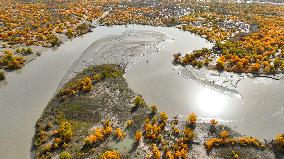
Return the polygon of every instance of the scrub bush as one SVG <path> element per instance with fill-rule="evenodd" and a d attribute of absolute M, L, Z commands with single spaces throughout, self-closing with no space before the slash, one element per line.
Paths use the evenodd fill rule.
<path fill-rule="evenodd" d="M 71 154 L 65 151 L 64 151 L 60 154 L 59 158 L 62 159 L 72 159 L 72 158 Z"/>
<path fill-rule="evenodd" d="M 107 151 L 103 153 L 100 157 L 100 159 L 121 159 L 121 155 L 116 151 L 112 150 L 111 151 Z"/>
<path fill-rule="evenodd" d="M 73 134 L 73 132 L 72 127 L 70 122 L 64 121 L 66 122 L 61 122 L 60 125 L 58 132 L 59 135 L 62 140 L 66 142 L 70 140 Z"/>
<path fill-rule="evenodd" d="M 5 79 L 5 76 L 4 72 L 0 71 L 0 81 Z"/>

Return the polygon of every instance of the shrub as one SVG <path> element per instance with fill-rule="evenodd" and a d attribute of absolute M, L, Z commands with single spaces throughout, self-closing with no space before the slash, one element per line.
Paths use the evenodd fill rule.
<path fill-rule="evenodd" d="M 237 152 L 233 151 L 232 152 L 232 156 L 234 159 L 238 159 L 239 158 L 239 154 Z"/>
<path fill-rule="evenodd" d="M 63 140 L 60 138 L 55 138 L 53 141 L 53 147 L 56 149 L 63 144 Z"/>
<path fill-rule="evenodd" d="M 172 126 L 172 130 L 173 134 L 177 135 L 181 132 L 180 131 L 176 126 Z"/>
<path fill-rule="evenodd" d="M 253 73 L 257 73 L 260 69 L 260 64 L 256 63 L 254 64 L 252 64 L 251 69 L 251 70 Z"/>
<path fill-rule="evenodd" d="M 161 125 L 147 123 L 144 124 L 144 129 L 146 133 L 145 134 L 145 138 L 153 140 L 157 139 L 157 138 L 159 135 L 162 129 L 163 128 L 165 127 L 165 123 L 163 122 L 162 121 Z"/>
<path fill-rule="evenodd" d="M 177 149 L 174 154 L 175 158 L 183 158 L 183 159 L 187 158 L 188 152 L 186 145 L 185 146 L 181 145 L 178 145 L 182 148 Z M 184 147 L 186 148 L 183 148 Z"/>
<path fill-rule="evenodd" d="M 112 123 L 111 122 L 108 118 L 104 123 L 104 129 L 106 127 L 110 127 Z"/>
<path fill-rule="evenodd" d="M 59 128 L 58 133 L 61 139 L 66 142 L 70 140 L 73 134 L 71 123 L 67 121 L 63 122 L 61 122 Z"/>
<path fill-rule="evenodd" d="M 195 124 L 197 120 L 197 115 L 195 113 L 191 113 L 188 117 L 188 119 L 187 119 L 190 124 Z"/>
<path fill-rule="evenodd" d="M 101 74 L 97 73 L 96 72 L 93 76 L 93 78 L 96 82 L 100 81 L 103 77 Z"/>
<path fill-rule="evenodd" d="M 119 128 L 116 128 L 115 133 L 116 137 L 121 140 L 125 138 L 126 134 Z"/>
<path fill-rule="evenodd" d="M 0 81 L 5 79 L 5 76 L 4 72 L 0 71 Z"/>
<path fill-rule="evenodd" d="M 257 138 L 251 137 L 240 137 L 239 140 L 239 144 L 243 146 L 252 145 L 258 147 L 263 147 L 264 146 Z"/>
<path fill-rule="evenodd" d="M 98 141 L 103 139 L 105 134 L 103 133 L 105 132 L 104 129 L 98 128 L 96 128 L 94 133 L 90 135 L 85 138 L 85 145 L 91 145 Z"/>
<path fill-rule="evenodd" d="M 281 150 L 284 150 L 284 134 L 279 134 L 281 135 L 278 135 L 275 139 L 276 146 Z"/>
<path fill-rule="evenodd" d="M 223 61 L 219 59 L 218 58 L 217 63 L 216 65 L 218 70 L 224 70 L 225 65 Z"/>
<path fill-rule="evenodd" d="M 121 159 L 121 155 L 116 151 L 112 150 L 111 151 L 107 151 L 103 153 L 100 157 L 100 159 Z"/>
<path fill-rule="evenodd" d="M 151 112 L 152 114 L 156 114 L 157 113 L 157 109 L 156 105 L 152 105 L 151 108 Z"/>
<path fill-rule="evenodd" d="M 174 62 L 179 62 L 180 60 L 181 55 L 182 54 L 178 53 L 173 55 L 174 59 Z"/>
<path fill-rule="evenodd" d="M 51 121 L 47 123 L 45 127 L 46 130 L 47 128 L 47 130 L 53 127 L 53 123 Z"/>
<path fill-rule="evenodd" d="M 153 158 L 156 159 L 160 159 L 161 157 L 161 153 L 157 146 L 156 145 L 155 143 L 153 146 L 152 153 L 153 151 Z"/>
<path fill-rule="evenodd" d="M 90 78 L 88 77 L 87 77 L 81 81 L 81 87 L 83 91 L 88 92 L 91 90 L 91 85 L 92 83 Z"/>
<path fill-rule="evenodd" d="M 142 137 L 142 132 L 140 131 L 136 131 L 135 135 L 135 139 L 138 143 L 141 139 Z"/>
<path fill-rule="evenodd" d="M 4 55 L 0 60 L 0 66 L 1 66 L 8 69 L 20 69 L 24 64 L 24 59 L 22 57 L 14 56 L 12 52 L 10 51 L 4 51 Z"/>
<path fill-rule="evenodd" d="M 28 48 L 24 49 L 26 48 L 18 49 L 16 49 L 16 53 L 19 53 L 23 55 L 28 55 L 33 53 L 33 51 L 30 47 Z"/>
<path fill-rule="evenodd" d="M 86 23 L 81 23 L 83 24 L 79 24 L 76 28 L 76 31 L 78 35 L 86 34 L 86 33 L 90 31 L 90 25 Z"/>
<path fill-rule="evenodd" d="M 72 158 L 71 154 L 65 151 L 64 151 L 60 154 L 59 158 L 62 159 L 72 159 Z"/>
<path fill-rule="evenodd" d="M 79 91 L 90 92 L 92 87 L 92 82 L 90 78 L 91 77 L 85 77 L 85 78 L 78 80 L 75 82 L 71 83 L 69 87 L 62 89 L 60 91 L 58 95 L 59 96 L 63 97 L 66 96 L 73 95 L 79 92 Z"/>
<path fill-rule="evenodd" d="M 195 136 L 195 134 L 191 129 L 187 128 L 184 130 L 184 135 L 187 142 L 192 141 L 193 141 L 193 140 Z"/>
<path fill-rule="evenodd" d="M 112 132 L 112 127 L 111 126 L 108 126 L 104 127 L 104 134 L 106 135 L 110 135 Z"/>
<path fill-rule="evenodd" d="M 225 130 L 221 132 L 220 131 L 220 136 L 223 140 L 229 137 L 229 132 Z"/>
<path fill-rule="evenodd" d="M 59 46 L 62 42 L 56 35 L 52 34 L 48 36 L 48 40 L 52 47 L 55 46 Z"/>
<path fill-rule="evenodd" d="M 210 122 L 211 126 L 213 126 L 217 125 L 219 121 L 215 119 L 211 119 Z"/>
<path fill-rule="evenodd" d="M 160 115 L 160 119 L 164 122 L 166 122 L 168 118 L 168 116 L 165 112 L 161 112 Z"/>
<path fill-rule="evenodd" d="M 207 140 L 204 144 L 206 149 L 209 150 L 210 150 L 215 147 L 218 147 L 231 145 L 248 146 L 254 146 L 258 148 L 265 146 L 256 138 L 250 137 L 231 138 L 228 138 L 226 133 L 225 132 L 222 138 L 212 138 Z"/>
<path fill-rule="evenodd" d="M 39 130 L 38 134 L 37 132 L 36 134 L 35 141 L 34 142 L 36 147 L 40 146 L 48 140 L 48 133 L 42 130 Z"/>
<path fill-rule="evenodd" d="M 30 48 L 27 48 L 26 51 L 27 54 L 32 54 L 33 52 L 34 51 Z"/>
<path fill-rule="evenodd" d="M 58 130 L 53 130 L 51 133 L 51 135 L 57 135 L 58 134 Z"/>
<path fill-rule="evenodd" d="M 200 68 L 204 66 L 204 63 L 200 61 L 197 62 L 197 67 Z"/>
<path fill-rule="evenodd" d="M 68 38 L 71 38 L 75 36 L 74 30 L 69 28 L 68 28 L 66 32 L 67 33 L 65 33 Z"/>
<path fill-rule="evenodd" d="M 40 150 L 44 153 L 46 153 L 51 151 L 52 147 L 52 145 L 51 144 L 47 144 Z"/>
<path fill-rule="evenodd" d="M 139 95 L 135 97 L 134 102 L 135 106 L 144 106 L 145 104 L 145 102 L 143 98 L 141 98 L 143 97 Z"/>
<path fill-rule="evenodd" d="M 117 78 L 122 76 L 123 74 L 120 70 L 116 68 L 111 65 L 106 65 L 102 66 L 103 70 L 102 69 L 102 73 L 101 73 L 104 78 Z"/>
<path fill-rule="evenodd" d="M 217 146 L 221 146 L 227 143 L 224 142 L 224 140 L 217 138 L 213 138 L 206 140 L 204 143 L 204 145 L 207 150 L 211 150 L 213 147 Z"/>
<path fill-rule="evenodd" d="M 93 134 L 90 135 L 85 138 L 84 144 L 87 145 L 91 145 L 97 141 L 99 139 Z"/>
<path fill-rule="evenodd" d="M 133 120 L 127 120 L 126 124 L 128 128 L 129 127 L 133 125 Z"/>
<path fill-rule="evenodd" d="M 10 61 L 9 62 L 7 66 L 8 69 L 20 69 L 24 63 L 24 62 L 22 57 L 15 57 Z"/>
<path fill-rule="evenodd" d="M 169 150 L 167 151 L 166 152 L 166 157 L 169 159 L 174 159 L 175 158 L 171 151 Z"/>

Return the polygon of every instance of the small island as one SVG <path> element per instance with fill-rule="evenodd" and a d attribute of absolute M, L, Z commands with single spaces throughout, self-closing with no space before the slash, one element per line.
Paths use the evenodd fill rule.
<path fill-rule="evenodd" d="M 126 158 L 156 158 L 154 159 L 167 158 L 171 159 L 178 158 L 216 158 L 220 157 L 231 158 L 249 158 L 254 155 L 257 158 L 276 158 L 283 157 L 284 145 L 284 134 L 277 136 L 275 140 L 267 141 L 262 141 L 253 137 L 244 136 L 223 125 L 218 125 L 218 121 L 213 119 L 208 123 L 198 123 L 198 119 L 197 115 L 193 113 L 189 114 L 186 121 L 182 120 L 177 117 L 169 118 L 165 112 L 159 112 L 156 105 L 149 105 L 143 100 L 142 96 L 138 95 L 128 88 L 126 81 L 123 77 L 124 70 L 121 66 L 109 64 L 110 65 L 102 65 L 92 66 L 79 73 L 65 85 L 49 103 L 36 125 L 36 132 L 34 137 L 32 150 L 34 154 L 35 158 L 58 158 L 62 159 L 81 158 L 98 158 L 102 159 L 111 158 L 115 159 Z"/>

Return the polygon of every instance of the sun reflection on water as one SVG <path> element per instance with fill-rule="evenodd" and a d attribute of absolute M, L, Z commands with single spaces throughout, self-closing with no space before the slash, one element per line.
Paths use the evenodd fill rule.
<path fill-rule="evenodd" d="M 207 117 L 215 117 L 225 112 L 226 100 L 226 96 L 220 93 L 213 90 L 207 89 L 202 89 L 197 95 L 196 100 L 198 101 L 196 101 L 199 111 L 205 114 L 206 114 Z"/>

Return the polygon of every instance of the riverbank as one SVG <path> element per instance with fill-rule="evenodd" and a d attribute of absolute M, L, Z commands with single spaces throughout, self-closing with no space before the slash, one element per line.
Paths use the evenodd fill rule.
<path fill-rule="evenodd" d="M 182 68 L 179 74 L 184 77 L 188 79 L 190 79 L 207 87 L 227 95 L 232 96 L 238 98 L 242 98 L 242 96 L 237 90 L 237 86 L 239 81 L 240 81 L 245 77 L 240 75 L 232 73 L 223 72 L 221 73 L 216 71 L 204 69 L 205 68 L 198 69 L 191 66 L 187 66 L 183 68 Z"/>
<path fill-rule="evenodd" d="M 197 68 L 190 65 L 186 65 L 188 66 L 180 66 L 180 69 L 179 74 L 187 79 L 193 80 L 194 81 L 207 87 L 227 95 L 232 96 L 238 98 L 242 98 L 242 94 L 237 90 L 238 86 L 238 83 L 242 80 L 247 78 L 252 79 L 265 78 L 273 80 L 284 80 L 284 75 L 283 73 L 273 74 L 263 74 L 257 73 L 259 74 L 249 73 L 238 73 L 222 71 L 219 71 L 215 68 L 201 67 L 203 68 Z M 173 61 L 174 65 L 177 65 L 174 63 Z"/>
<path fill-rule="evenodd" d="M 9 34 L 13 34 L 16 32 L 22 36 L 21 40 L 10 39 L 8 40 L 3 37 L 7 37 L 7 33 L 1 34 L 0 46 L 0 58 L 1 56 L 0 65 L 0 70 L 4 78 L 1 78 L 0 81 L 5 79 L 5 73 L 6 73 L 20 69 L 25 65 L 30 62 L 34 60 L 43 54 L 47 52 L 53 51 L 57 49 L 61 45 L 67 42 L 72 40 L 77 37 L 82 37 L 86 34 L 91 32 L 99 25 L 99 21 L 109 15 L 109 11 L 102 12 L 95 9 L 92 12 L 96 10 L 97 12 L 91 19 L 89 16 L 88 20 L 79 18 L 80 20 L 76 21 L 75 24 L 65 19 L 68 24 L 68 27 L 61 23 L 59 28 L 55 27 L 56 29 L 48 33 L 42 30 L 46 30 L 46 28 L 41 29 L 37 28 L 34 34 L 30 36 L 23 35 L 19 30 L 8 33 Z M 3 65 L 1 62 L 2 59 L 7 53 L 8 50 L 12 55 L 14 57 L 21 59 L 22 62 L 19 65 L 18 62 L 13 62 L 13 58 L 9 60 L 7 66 Z M 29 40 L 22 40 L 28 37 L 35 37 Z M 13 68 L 6 67 L 10 65 L 17 65 L 17 67 L 11 67 Z M 14 3 L 18 5 L 22 3 L 17 4 L 17 2 L 12 0 L 10 3 Z M 41 3 L 39 3 L 36 2 L 32 4 L 36 6 Z M 25 32 L 31 28 L 27 27 Z M 4 26 L 1 22 L 0 26 Z M 19 10 L 20 13 L 24 10 Z M 45 10 L 43 8 L 40 12 Z M 63 29 L 60 27 L 64 26 Z"/>
<path fill-rule="evenodd" d="M 228 125 L 243 133 L 259 137 L 272 138 L 278 133 L 282 131 L 283 119 L 283 115 L 280 104 L 282 97 L 276 96 L 283 94 L 281 81 L 275 84 L 272 80 L 266 85 L 260 81 L 256 84 L 254 83 L 241 81 L 238 90 L 246 97 L 241 100 L 236 100 L 209 89 L 202 87 L 202 85 L 196 84 L 177 75 L 178 71 L 174 70 L 171 61 L 173 52 L 195 50 L 204 47 L 212 48 L 212 44 L 206 42 L 206 40 L 186 32 L 181 31 L 175 28 L 155 27 L 135 25 L 128 26 L 98 27 L 93 32 L 66 42 L 55 50 L 44 54 L 40 57 L 29 63 L 23 69 L 11 72 L 7 76 L 7 81 L 1 83 L 0 99 L 1 115 L 1 135 L 0 142 L 5 144 L 1 145 L 0 152 L 2 158 L 29 158 L 30 143 L 34 132 L 34 123 L 39 118 L 41 113 L 52 97 L 64 75 L 68 77 L 69 73 L 65 74 L 67 70 L 74 66 L 74 62 L 81 56 L 82 52 L 89 52 L 91 56 L 86 56 L 87 61 L 94 58 L 93 62 L 98 61 L 91 55 L 99 52 L 104 52 L 111 58 L 107 52 L 113 48 L 120 49 L 120 55 L 131 61 L 135 61 L 127 70 L 125 77 L 130 88 L 136 92 L 144 95 L 146 103 L 154 103 L 158 104 L 158 109 L 168 113 L 170 117 L 179 114 L 185 117 L 190 112 L 196 112 L 200 117 L 201 122 L 206 118 L 218 118 L 222 124 Z M 147 45 L 141 46 L 137 45 L 138 51 L 134 48 L 122 47 L 124 48 L 117 47 L 127 41 L 129 43 L 132 39 L 140 39 L 134 36 L 130 38 L 125 37 L 126 40 L 110 40 L 110 37 L 114 37 L 121 36 L 125 31 L 134 33 L 139 31 L 148 33 L 159 32 L 154 34 L 157 39 L 153 45 L 149 44 L 154 51 L 147 50 Z M 101 45 L 104 47 L 92 47 L 85 51 L 95 41 L 103 41 L 104 38 L 109 39 L 114 45 L 104 51 L 99 51 L 100 49 L 107 48 L 108 44 Z M 160 35 L 164 33 L 175 39 L 159 43 Z M 131 49 L 136 55 L 145 49 L 147 54 L 138 58 L 134 55 L 128 57 Z M 18 144 L 14 137 L 22 138 L 22 142 Z M 143 37 L 142 42 L 147 40 L 146 36 L 138 34 L 136 35 Z M 114 60 L 107 59 L 103 62 Z M 271 90 L 267 96 L 267 90 Z M 98 58 L 103 57 L 102 53 Z M 263 82 L 268 81 L 263 78 Z M 249 99 L 253 99 L 252 103 Z M 266 106 L 270 103 L 270 107 Z M 95 49 L 98 51 L 91 51 Z"/>
<path fill-rule="evenodd" d="M 196 119 L 192 114 L 187 123 L 178 118 L 168 118 L 167 114 L 158 112 L 155 106 L 150 106 L 145 103 L 143 99 L 129 88 L 126 81 L 123 77 L 124 68 L 119 65 L 101 65 L 91 66 L 66 83 L 59 93 L 50 101 L 36 125 L 36 132 L 33 142 L 33 151 L 36 158 L 42 158 L 57 157 L 64 152 L 69 154 L 74 158 L 99 158 L 105 151 L 110 150 L 120 153 L 122 158 L 139 158 L 163 156 L 169 156 L 170 152 L 175 157 L 178 150 L 186 158 L 236 158 L 237 155 L 240 158 L 278 158 L 280 152 L 272 147 L 272 143 L 268 142 L 260 141 L 254 138 L 246 138 L 225 126 L 206 123 L 199 123 L 195 124 Z M 205 148 L 209 140 L 214 138 L 218 138 L 223 131 L 229 134 L 224 141 L 241 139 L 248 143 L 241 144 L 218 146 L 211 149 Z M 78 84 L 84 79 L 85 83 L 84 86 L 87 87 L 86 79 L 90 80 L 90 89 L 84 89 L 84 87 L 73 87 Z M 148 122 L 153 124 L 158 130 L 148 132 L 147 126 Z M 149 132 L 158 135 L 154 138 L 146 137 Z M 137 140 L 137 132 L 141 132 L 142 137 Z M 71 94 L 65 94 L 68 92 L 76 88 L 75 92 Z M 188 137 L 187 142 L 179 140 L 185 137 Z M 90 140 L 90 134 L 96 135 L 94 139 Z M 193 136 L 191 137 L 187 136 L 190 131 Z M 102 138 L 97 138 L 98 136 L 101 132 Z M 254 142 L 262 144 L 256 146 Z"/>
<path fill-rule="evenodd" d="M 126 30 L 136 30 L 134 29 L 128 29 L 123 26 L 112 27 L 112 28 L 100 26 L 92 32 L 81 37 L 77 37 L 62 44 L 61 46 L 54 50 L 50 50 L 34 60 L 30 62 L 24 67 L 21 69 L 10 72 L 6 75 L 6 79 L 0 83 L 1 90 L 0 93 L 1 123 L 0 142 L 4 144 L 0 144 L 0 153 L 2 158 L 16 159 L 19 158 L 30 158 L 30 149 L 35 123 L 40 116 L 43 110 L 53 96 L 67 71 L 69 70 L 72 65 L 93 42 L 106 37 L 122 35 Z M 21 143 L 16 143 L 15 137 L 22 138 Z M 140 30 L 148 30 L 139 25 Z M 146 46 L 136 47 L 141 49 Z M 133 52 L 142 53 L 137 51 Z M 105 45 L 109 45 L 106 42 Z M 137 56 L 133 56 L 134 59 Z"/>
<path fill-rule="evenodd" d="M 150 52 L 155 53 L 158 45 L 166 36 L 158 32 L 142 31 L 130 31 L 122 33 L 122 35 L 106 37 L 97 41 L 91 45 L 73 65 L 65 76 L 64 80 L 61 83 L 59 87 L 69 91 L 63 91 L 66 96 L 55 96 L 44 112 L 37 125 L 35 138 L 33 142 L 35 155 L 44 155 L 59 156 L 63 151 L 67 151 L 75 158 L 86 158 L 99 157 L 105 150 L 117 150 L 123 157 L 138 158 L 144 158 L 152 155 L 152 146 L 146 139 L 142 141 L 137 145 L 135 141 L 135 133 L 137 129 L 143 131 L 142 127 L 145 121 L 141 120 L 147 118 L 141 114 L 148 115 L 152 112 L 149 106 L 138 107 L 136 111 L 131 111 L 135 108 L 133 102 L 137 94 L 128 88 L 128 85 L 122 76 L 112 79 L 104 78 L 98 81 L 92 82 L 92 88 L 89 93 L 75 89 L 75 95 L 67 93 L 72 91 L 67 87 L 74 88 L 71 83 L 89 76 L 92 81 L 99 78 L 97 69 L 103 67 L 99 64 L 116 62 L 120 65 L 119 72 L 124 72 L 128 65 L 144 54 L 143 50 L 152 49 Z M 210 124 L 203 124 L 200 118 L 201 123 L 197 124 L 195 129 L 196 137 L 192 142 L 189 142 L 189 152 L 188 156 L 192 158 L 200 158 L 233 157 L 233 152 L 243 158 L 254 156 L 257 158 L 275 158 L 275 155 L 269 147 L 261 148 L 250 146 L 225 146 L 217 149 L 213 149 L 209 154 L 203 145 L 207 140 L 214 137 L 218 137 L 221 131 L 226 130 L 230 133 L 232 138 L 237 138 L 241 136 L 229 128 L 221 125 L 216 127 L 217 131 L 214 133 L 209 133 L 210 128 Z M 98 128 L 103 128 L 107 120 L 111 120 L 112 133 L 107 137 L 97 143 L 86 146 L 86 140 Z M 71 140 L 64 144 L 59 138 L 58 134 L 54 134 L 59 128 L 62 121 L 71 123 L 71 127 L 75 128 Z M 173 128 L 170 126 L 165 128 L 163 135 L 166 139 L 172 140 L 169 135 Z M 117 139 L 115 129 L 120 128 L 124 137 L 121 139 Z M 155 35 L 149 46 L 139 44 L 147 42 L 151 34 Z M 127 121 L 134 119 L 133 130 L 127 128 Z M 182 131 L 186 126 L 185 122 L 179 122 L 178 128 Z M 132 47 L 127 48 L 123 51 L 119 46 L 123 47 L 126 42 Z M 97 67 L 92 67 L 91 71 L 80 72 L 93 65 Z M 144 63 L 147 58 L 143 58 L 136 63 Z M 117 54 L 121 56 L 113 56 L 118 49 L 122 51 Z M 157 113 L 156 118 L 154 116 L 153 120 L 159 120 L 159 113 Z M 168 126 L 173 120 L 172 117 L 167 123 Z M 55 144 L 59 140 L 59 148 Z M 159 151 L 163 150 L 159 145 Z M 117 68 L 116 64 L 111 66 Z M 178 120 L 184 121 L 184 118 Z"/>
<path fill-rule="evenodd" d="M 160 43 L 170 39 L 167 35 L 160 32 L 153 31 L 147 30 L 129 30 L 124 32 L 120 35 L 116 35 L 108 36 L 96 41 L 85 50 L 82 54 L 80 58 L 76 60 L 65 76 L 60 84 L 59 88 L 61 88 L 64 84 L 75 76 L 79 72 L 91 65 L 110 64 L 118 64 L 122 66 L 127 69 L 128 68 L 143 56 L 148 56 L 154 54 L 158 52 L 160 48 L 159 47 Z"/>

